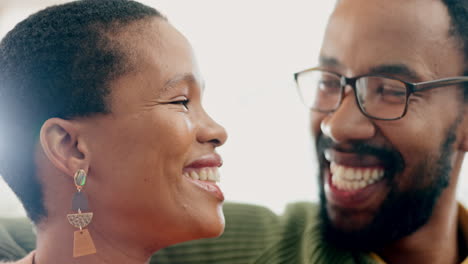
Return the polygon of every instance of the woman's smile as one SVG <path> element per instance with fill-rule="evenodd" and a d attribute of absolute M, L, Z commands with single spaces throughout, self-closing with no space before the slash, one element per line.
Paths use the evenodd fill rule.
<path fill-rule="evenodd" d="M 221 201 L 224 201 L 224 195 L 222 191 L 216 182 L 220 182 L 220 174 L 218 168 L 222 166 L 222 161 L 221 157 L 217 154 L 210 154 L 202 157 L 192 162 L 184 168 L 183 173 L 183 177 L 198 187 L 209 193 L 217 198 Z"/>

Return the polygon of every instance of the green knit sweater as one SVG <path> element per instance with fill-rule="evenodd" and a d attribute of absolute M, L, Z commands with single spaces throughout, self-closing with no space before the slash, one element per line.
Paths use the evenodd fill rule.
<path fill-rule="evenodd" d="M 162 250 L 155 255 L 152 263 L 165 264 L 193 264 L 197 263 L 212 264 L 245 264 L 249 263 L 262 264 L 301 264 L 324 263 L 350 264 L 359 263 L 365 264 L 378 263 L 367 254 L 353 253 L 338 250 L 325 244 L 321 239 L 317 221 L 318 206 L 314 204 L 308 203 L 296 203 L 288 206 L 282 216 L 278 216 L 267 209 L 251 205 L 225 204 L 226 228 L 225 233 L 219 238 L 194 241 L 178 245 Z"/>
<path fill-rule="evenodd" d="M 358 263 L 366 264 L 377 263 L 369 254 L 341 251 L 327 245 L 321 240 L 317 222 L 318 206 L 310 203 L 298 203 L 288 206 L 284 214 L 280 216 L 263 207 L 249 205 L 226 203 L 224 209 L 226 220 L 226 229 L 224 234 L 218 238 L 193 241 L 173 246 L 160 251 L 152 258 L 151 263 L 166 264 L 245 264 L 253 263 L 260 264 L 281 264 L 285 263 L 298 264 L 327 263 L 351 264 Z M 23 257 L 30 251 L 34 249 L 34 236 L 31 225 L 26 219 L 0 219 L 0 260 L 15 260 Z"/>

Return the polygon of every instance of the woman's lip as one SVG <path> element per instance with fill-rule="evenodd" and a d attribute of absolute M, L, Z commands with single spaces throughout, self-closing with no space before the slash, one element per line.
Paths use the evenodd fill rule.
<path fill-rule="evenodd" d="M 223 162 L 220 155 L 214 153 L 212 154 L 206 155 L 199 158 L 192 162 L 184 168 L 184 170 L 189 169 L 194 169 L 208 167 L 221 167 L 223 163 Z"/>
<path fill-rule="evenodd" d="M 186 178 L 195 185 L 214 196 L 215 197 L 221 201 L 224 201 L 225 199 L 223 192 L 217 184 L 213 182 L 199 180 L 191 179 L 193 178 L 183 177 Z"/>

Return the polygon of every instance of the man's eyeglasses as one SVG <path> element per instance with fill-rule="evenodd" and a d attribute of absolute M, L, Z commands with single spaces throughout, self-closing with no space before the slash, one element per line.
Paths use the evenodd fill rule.
<path fill-rule="evenodd" d="M 380 120 L 397 120 L 402 118 L 407 112 L 409 98 L 414 93 L 440 87 L 448 86 L 468 82 L 468 76 L 454 77 L 418 83 L 412 83 L 400 80 L 392 77 L 377 75 L 365 75 L 352 78 L 348 78 L 336 73 L 318 68 L 312 68 L 294 74 L 299 93 L 305 105 L 312 110 L 327 113 L 336 111 L 342 102 L 346 85 L 351 86 L 355 93 L 356 101 L 362 113 L 369 118 Z"/>

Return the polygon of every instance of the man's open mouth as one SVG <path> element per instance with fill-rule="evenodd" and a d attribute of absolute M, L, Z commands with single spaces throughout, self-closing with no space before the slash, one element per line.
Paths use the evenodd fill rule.
<path fill-rule="evenodd" d="M 331 205 L 354 210 L 362 210 L 369 207 L 373 207 L 383 199 L 388 192 L 388 182 L 392 174 L 391 163 L 391 159 L 383 159 L 384 156 L 373 155 L 369 153 L 349 152 L 344 152 L 334 149 L 325 149 L 323 157 L 322 164 L 324 171 L 323 179 L 325 193 L 327 200 Z"/>
<path fill-rule="evenodd" d="M 385 173 L 384 168 L 379 166 L 377 167 L 354 167 L 343 165 L 338 164 L 334 162 L 330 162 L 331 182 L 337 189 L 347 191 L 353 191 L 357 190 L 362 189 L 370 185 L 382 180 Z"/>

